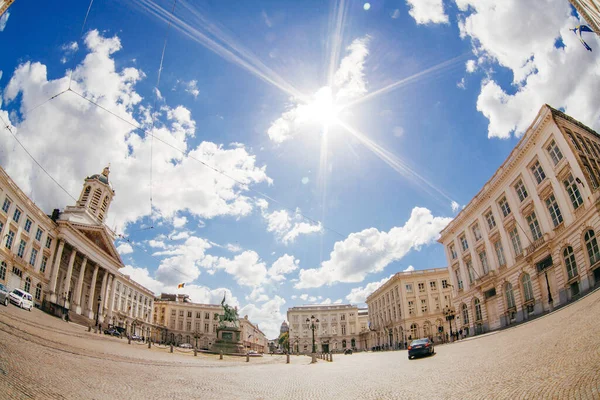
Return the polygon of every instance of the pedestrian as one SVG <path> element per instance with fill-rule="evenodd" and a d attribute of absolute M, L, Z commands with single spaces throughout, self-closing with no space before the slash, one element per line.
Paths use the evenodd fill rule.
<path fill-rule="evenodd" d="M 459 332 L 461 339 L 464 338 L 463 333 L 462 327 L 459 331 Z"/>
<path fill-rule="evenodd" d="M 408 345 L 406 340 L 404 343 L 404 349 L 407 349 Z"/>

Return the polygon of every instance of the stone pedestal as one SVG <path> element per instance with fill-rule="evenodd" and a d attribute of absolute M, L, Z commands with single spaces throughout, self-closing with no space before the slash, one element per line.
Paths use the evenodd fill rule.
<path fill-rule="evenodd" d="M 246 354 L 245 349 L 240 339 L 241 333 L 240 329 L 236 327 L 221 327 L 217 329 L 217 338 L 215 342 L 212 346 L 211 351 L 218 353 L 222 352 L 226 354 Z"/>

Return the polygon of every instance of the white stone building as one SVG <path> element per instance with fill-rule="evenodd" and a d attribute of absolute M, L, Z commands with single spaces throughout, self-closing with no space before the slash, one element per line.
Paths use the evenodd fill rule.
<path fill-rule="evenodd" d="M 545 105 L 507 159 L 473 199 L 442 232 L 439 241 L 445 247 L 449 271 L 453 286 L 453 302 L 460 326 L 471 335 L 527 319 L 566 303 L 600 282 L 600 254 L 597 237 L 600 232 L 600 136 L 594 131 L 561 112 Z"/>
<path fill-rule="evenodd" d="M 575 7 L 577 11 L 585 20 L 595 32 L 600 34 L 600 0 L 570 0 L 571 4 Z"/>
<path fill-rule="evenodd" d="M 265 335 L 258 326 L 258 325 L 251 322 L 247 315 L 239 319 L 239 323 L 241 331 L 241 337 L 244 347 L 247 351 L 251 350 L 256 352 L 263 353 L 268 351 L 268 340 Z"/>

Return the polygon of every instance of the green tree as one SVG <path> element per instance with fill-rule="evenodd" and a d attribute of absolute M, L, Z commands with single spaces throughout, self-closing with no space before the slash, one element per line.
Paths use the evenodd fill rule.
<path fill-rule="evenodd" d="M 289 333 L 287 332 L 285 332 L 281 334 L 278 340 L 279 344 L 282 347 L 280 348 L 287 351 L 289 348 Z"/>

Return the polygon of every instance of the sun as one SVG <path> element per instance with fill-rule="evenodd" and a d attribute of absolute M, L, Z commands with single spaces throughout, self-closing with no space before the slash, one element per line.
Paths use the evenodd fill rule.
<path fill-rule="evenodd" d="M 337 123 L 339 114 L 341 108 L 335 104 L 335 100 L 331 88 L 327 86 L 320 88 L 315 94 L 313 100 L 309 105 L 309 115 L 311 119 L 327 128 Z"/>

